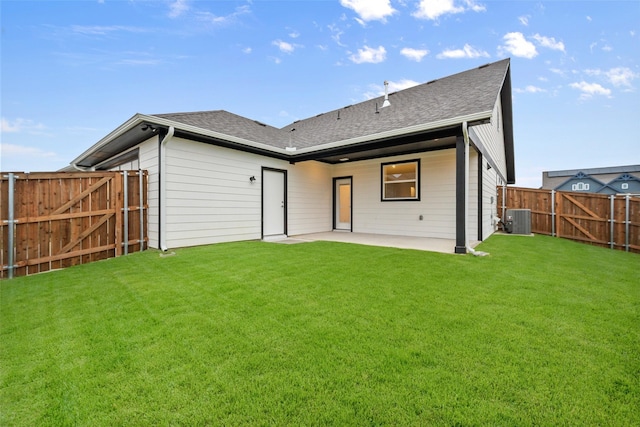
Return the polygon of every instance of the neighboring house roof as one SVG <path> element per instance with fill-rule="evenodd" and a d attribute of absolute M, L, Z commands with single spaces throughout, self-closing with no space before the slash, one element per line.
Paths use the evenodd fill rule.
<path fill-rule="evenodd" d="M 597 190 L 605 186 L 605 184 L 597 179 L 580 171 L 572 177 L 556 187 L 555 190 L 564 191 L 574 191 L 597 192 Z"/>
<path fill-rule="evenodd" d="M 221 110 L 190 113 L 178 113 L 149 115 L 137 114 L 74 160 L 71 164 L 82 167 L 93 167 L 149 138 L 149 128 L 153 132 L 174 127 L 176 135 L 293 161 L 317 160 L 335 163 L 347 153 L 352 160 L 452 146 L 456 144 L 451 132 L 458 129 L 464 121 L 471 125 L 484 123 L 491 119 L 496 101 L 501 100 L 507 167 L 507 182 L 515 183 L 510 70 L 510 60 L 506 59 L 390 94 L 390 106 L 382 108 L 384 97 L 380 97 L 345 107 L 292 123 L 280 129 Z"/>
<path fill-rule="evenodd" d="M 570 170 L 566 170 L 548 171 L 542 172 L 549 177 L 553 177 L 574 176 L 581 172 L 586 175 L 599 175 L 621 173 L 627 173 L 640 172 L 640 165 L 629 165 L 625 166 L 604 167 L 596 168 L 576 169 Z"/>
<path fill-rule="evenodd" d="M 606 184 L 605 188 L 612 191 L 606 191 L 604 187 L 603 189 L 598 191 L 600 193 L 608 192 L 611 194 L 623 193 L 627 193 L 640 194 L 640 179 L 634 176 L 627 173 L 624 173 L 619 176 L 613 180 Z"/>

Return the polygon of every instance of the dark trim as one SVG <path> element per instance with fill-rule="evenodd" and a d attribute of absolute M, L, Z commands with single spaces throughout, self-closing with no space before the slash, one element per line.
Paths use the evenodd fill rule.
<path fill-rule="evenodd" d="M 465 206 L 465 147 L 464 138 L 462 135 L 458 135 L 456 139 L 456 240 L 455 253 L 460 254 L 466 254 L 466 229 Z"/>
<path fill-rule="evenodd" d="M 513 122 L 512 101 L 511 75 L 510 71 L 511 65 L 509 63 L 500 93 L 501 104 L 502 108 L 502 120 L 504 135 L 506 166 L 507 184 L 515 184 L 516 179 L 515 174 Z"/>
<path fill-rule="evenodd" d="M 332 228 L 333 230 L 337 230 L 337 223 L 336 219 L 337 213 L 337 198 L 338 196 L 336 191 L 337 181 L 342 180 L 350 180 L 350 227 L 349 231 L 353 232 L 353 176 L 343 176 L 341 177 L 334 177 L 332 181 L 333 181 L 333 200 L 332 213 L 333 211 Z"/>
<path fill-rule="evenodd" d="M 478 196 L 477 200 L 478 206 L 478 235 L 477 237 L 479 241 L 483 241 L 483 188 L 484 166 L 483 157 L 482 153 L 478 151 Z"/>
<path fill-rule="evenodd" d="M 264 172 L 267 171 L 283 173 L 284 177 L 284 192 L 283 196 L 284 206 L 284 225 L 283 229 L 284 235 L 288 235 L 288 175 L 287 170 L 280 169 L 262 166 L 261 171 L 261 239 L 264 239 Z"/>
<path fill-rule="evenodd" d="M 402 151 L 402 146 L 405 145 L 424 141 L 428 141 L 450 137 L 455 135 L 460 126 L 456 125 L 422 132 L 368 141 L 356 144 L 315 151 L 304 154 L 294 154 L 288 159 L 297 162 L 312 160 L 322 161 L 333 164 L 342 162 L 322 160 L 331 157 L 344 157 L 354 153 L 363 152 L 392 147 L 399 149 L 396 152 L 370 156 L 371 157 L 358 157 L 359 160 L 392 156 L 414 152 L 432 151 L 427 147 L 422 147 L 419 149 L 407 151 Z M 432 150 L 439 150 L 453 147 L 448 146 L 437 146 Z"/>
<path fill-rule="evenodd" d="M 380 190 L 381 188 L 380 198 L 381 202 L 387 202 L 410 201 L 421 201 L 421 163 L 419 157 L 418 159 L 414 159 L 391 162 L 387 162 L 381 163 L 380 174 Z M 384 199 L 384 167 L 390 165 L 404 164 L 406 163 L 417 163 L 416 176 L 416 198 L 398 198 Z"/>

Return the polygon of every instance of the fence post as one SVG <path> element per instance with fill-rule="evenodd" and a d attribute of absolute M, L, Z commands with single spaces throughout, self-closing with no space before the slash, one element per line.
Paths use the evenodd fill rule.
<path fill-rule="evenodd" d="M 501 218 L 504 225 L 506 209 L 506 204 L 507 188 L 505 183 L 502 188 L 502 213 Z"/>
<path fill-rule="evenodd" d="M 630 251 L 629 233 L 630 231 L 630 195 L 626 193 L 625 198 L 625 251 L 628 252 Z"/>
<path fill-rule="evenodd" d="M 123 229 L 124 227 L 123 238 L 123 251 L 124 255 L 128 255 L 129 237 L 129 232 L 128 228 L 129 224 L 129 215 L 128 192 L 128 173 L 129 172 L 125 171 L 121 173 L 123 177 L 123 209 L 122 209 L 124 217 L 123 218 L 124 222 Z"/>
<path fill-rule="evenodd" d="M 8 179 L 8 216 L 7 223 L 8 231 L 7 254 L 7 266 L 8 278 L 12 279 L 14 275 L 14 260 L 15 220 L 14 205 L 15 183 L 15 177 L 14 173 L 9 173 L 7 177 Z"/>
<path fill-rule="evenodd" d="M 556 194 L 555 190 L 551 190 L 551 236 L 554 237 L 555 235 L 555 218 L 556 214 L 555 209 L 555 194 Z"/>
<path fill-rule="evenodd" d="M 139 214 L 140 237 L 140 251 L 141 253 L 144 249 L 144 207 L 143 203 L 144 199 L 143 194 L 143 171 L 139 169 L 138 171 L 139 181 L 139 210 L 140 216 Z"/>
<path fill-rule="evenodd" d="M 614 249 L 615 247 L 614 237 L 615 229 L 614 217 L 615 203 L 615 195 L 610 195 L 610 220 L 609 218 L 610 226 L 610 249 Z"/>
<path fill-rule="evenodd" d="M 114 204 L 112 208 L 115 215 L 115 252 L 115 257 L 122 255 L 122 218 L 121 214 L 122 204 L 121 193 L 122 189 L 121 176 L 119 173 L 114 173 L 113 177 L 112 194 L 112 199 Z"/>
<path fill-rule="evenodd" d="M 556 237 L 560 237 L 561 233 L 561 229 L 562 205 L 562 200 L 563 198 L 561 194 L 558 194 L 557 202 L 556 215 L 556 225 L 555 227 Z"/>

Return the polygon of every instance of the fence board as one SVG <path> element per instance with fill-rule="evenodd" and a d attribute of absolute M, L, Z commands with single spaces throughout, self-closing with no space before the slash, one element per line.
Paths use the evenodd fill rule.
<path fill-rule="evenodd" d="M 128 245 L 127 251 L 144 250 L 147 239 L 146 198 L 148 176 L 146 171 L 128 171 L 126 172 L 15 173 L 14 195 L 14 225 L 8 225 L 8 173 L 0 176 L 0 278 L 9 277 L 10 270 L 8 265 L 9 251 L 14 253 L 14 267 L 11 272 L 13 276 L 26 275 L 86 263 L 123 254 L 123 245 Z M 128 212 L 123 211 L 123 182 L 126 178 L 128 182 Z M 125 219 L 129 219 L 130 236 L 137 235 L 123 240 L 123 230 Z M 14 232 L 14 248 L 8 248 L 10 226 Z"/>
<path fill-rule="evenodd" d="M 511 187 L 498 187 L 498 203 L 502 208 L 501 219 L 507 209 L 531 209 L 531 228 L 533 233 L 551 235 L 600 246 L 640 253 L 640 196 L 627 194 L 611 195 L 592 193 L 582 193 Z"/>

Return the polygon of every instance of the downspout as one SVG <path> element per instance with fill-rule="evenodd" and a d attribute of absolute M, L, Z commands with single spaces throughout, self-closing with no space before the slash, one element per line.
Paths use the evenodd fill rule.
<path fill-rule="evenodd" d="M 166 147 L 168 143 L 173 136 L 175 131 L 174 127 L 170 126 L 167 133 L 160 142 L 160 169 L 159 184 L 160 188 L 159 197 L 160 198 L 159 205 L 159 222 L 160 226 L 159 239 L 159 244 L 160 248 L 163 252 L 167 252 L 166 233 L 166 208 L 167 204 L 166 199 Z"/>
<path fill-rule="evenodd" d="M 467 222 L 469 218 L 469 181 L 470 175 L 469 170 L 470 166 L 469 155 L 470 147 L 468 131 L 468 124 L 465 120 L 462 124 L 462 128 L 465 154 L 465 188 L 464 203 L 465 223 L 465 227 L 467 226 Z M 469 239 L 469 233 L 465 229 L 465 246 L 467 251 L 475 256 L 485 256 L 490 254 L 480 251 L 476 251 L 470 246 Z"/>

